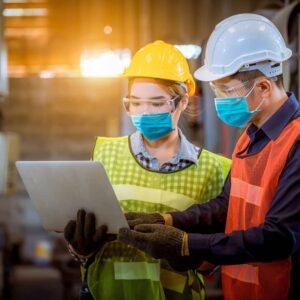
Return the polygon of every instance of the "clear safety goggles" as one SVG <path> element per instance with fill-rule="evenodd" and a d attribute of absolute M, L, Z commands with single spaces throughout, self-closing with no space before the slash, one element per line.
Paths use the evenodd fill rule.
<path fill-rule="evenodd" d="M 164 113 L 168 112 L 171 113 L 175 111 L 178 101 L 179 103 L 180 96 L 177 96 L 173 98 L 164 98 L 164 97 L 157 99 L 138 99 L 131 97 L 125 97 L 123 98 L 123 102 L 126 112 L 130 115 L 153 114 Z"/>
<path fill-rule="evenodd" d="M 214 93 L 217 98 L 218 98 L 239 97 L 247 95 L 254 87 L 257 81 L 254 79 L 252 79 L 236 85 L 230 87 L 223 85 L 214 84 L 213 82 L 210 82 L 210 86 L 212 89 Z"/>

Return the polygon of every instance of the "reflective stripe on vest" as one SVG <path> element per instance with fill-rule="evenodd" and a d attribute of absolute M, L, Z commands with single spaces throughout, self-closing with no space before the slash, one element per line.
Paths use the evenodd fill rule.
<path fill-rule="evenodd" d="M 270 207 L 279 179 L 287 160 L 290 151 L 296 140 L 300 135 L 300 117 L 287 125 L 278 138 L 269 142 L 259 153 L 249 155 L 245 154 L 249 142 L 249 138 L 245 131 L 240 138 L 233 154 L 233 163 L 231 173 L 231 185 L 229 205 L 225 232 L 230 233 L 235 230 L 246 230 L 251 227 L 257 227 L 264 223 L 265 217 Z M 276 261 L 268 263 L 251 263 L 239 265 L 225 266 L 222 267 L 222 284 L 224 292 L 224 300 L 238 300 L 242 299 L 261 300 L 269 299 L 276 300 L 280 300 L 287 299 L 290 281 L 291 259 L 289 258 L 280 261 Z"/>
<path fill-rule="evenodd" d="M 114 262 L 114 268 L 115 280 L 139 280 L 146 279 L 154 281 L 160 281 L 163 287 L 181 294 L 183 293 L 187 282 L 187 276 L 168 270 L 161 268 L 159 263 L 133 262 Z M 194 296 L 193 299 L 201 298 L 198 292 L 193 291 Z M 192 281 L 196 279 L 195 278 L 191 278 Z M 192 286 L 192 282 L 189 285 Z"/>
<path fill-rule="evenodd" d="M 153 281 L 160 281 L 160 264 L 158 263 L 136 262 L 114 262 L 114 266 L 115 278 L 117 280 L 132 280 L 149 279 Z"/>
<path fill-rule="evenodd" d="M 137 186 L 122 184 L 117 185 L 113 185 L 113 188 L 117 197 L 119 201 L 133 199 L 144 202 L 155 203 L 162 203 L 162 199 L 164 199 L 163 204 L 176 210 L 183 210 L 192 205 L 195 204 L 195 200 L 186 196 L 172 192 L 168 191 L 164 191 L 159 189 L 155 189 L 146 187 Z"/>
<path fill-rule="evenodd" d="M 222 273 L 227 275 L 229 277 L 245 282 L 257 285 L 259 284 L 258 273 L 258 267 L 248 264 L 244 264 L 242 265 L 233 265 L 228 268 L 223 268 Z"/>
<path fill-rule="evenodd" d="M 262 189 L 260 186 L 256 186 L 248 183 L 237 178 L 232 178 L 231 185 L 231 190 L 230 192 L 231 196 L 244 199 L 246 202 L 257 206 L 261 206 L 262 198 Z"/>
<path fill-rule="evenodd" d="M 187 277 L 178 273 L 173 272 L 168 270 L 162 269 L 161 270 L 161 277 L 160 275 L 162 285 L 163 287 L 181 294 L 184 292 L 185 284 L 186 286 Z"/>

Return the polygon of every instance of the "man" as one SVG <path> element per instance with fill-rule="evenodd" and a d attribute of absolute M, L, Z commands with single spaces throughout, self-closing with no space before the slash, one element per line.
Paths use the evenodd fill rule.
<path fill-rule="evenodd" d="M 298 102 L 293 94 L 285 92 L 282 82 L 282 62 L 291 57 L 291 51 L 286 48 L 283 38 L 274 25 L 264 17 L 252 14 L 239 14 L 226 19 L 216 26 L 208 41 L 205 63 L 194 75 L 200 80 L 209 81 L 216 95 L 215 102 L 218 117 L 229 125 L 245 128 L 238 141 L 232 156 L 232 169 L 221 194 L 205 204 L 192 206 L 183 212 L 175 212 L 163 215 L 159 218 L 165 225 L 155 224 L 157 219 L 150 214 L 132 213 L 126 215 L 130 225 L 134 230 L 120 229 L 120 239 L 156 257 L 169 259 L 172 265 L 181 269 L 199 266 L 199 258 L 215 264 L 222 264 L 222 282 L 225 299 L 300 299 L 300 288 L 298 282 L 300 274 L 299 250 L 300 240 L 300 111 Z"/>

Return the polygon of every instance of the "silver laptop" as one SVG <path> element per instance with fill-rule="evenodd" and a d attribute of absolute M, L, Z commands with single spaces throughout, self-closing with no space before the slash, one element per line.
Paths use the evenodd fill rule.
<path fill-rule="evenodd" d="M 124 227 L 128 228 L 128 224 L 122 211 L 104 167 L 100 162 L 90 161 L 17 161 L 16 166 L 31 199 L 40 217 L 43 227 L 47 230 L 52 230 L 62 232 L 68 221 L 76 218 L 77 211 L 82 208 L 89 212 L 95 213 L 97 225 L 107 224 L 109 233 L 118 233 L 119 228 Z"/>

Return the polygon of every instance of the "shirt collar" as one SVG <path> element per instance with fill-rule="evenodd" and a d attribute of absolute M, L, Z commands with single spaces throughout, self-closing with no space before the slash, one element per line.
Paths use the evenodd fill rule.
<path fill-rule="evenodd" d="M 252 139 L 258 134 L 263 132 L 267 136 L 272 140 L 275 140 L 290 121 L 295 114 L 299 109 L 299 104 L 294 94 L 292 93 L 287 93 L 288 97 L 287 101 L 280 107 L 262 127 L 258 129 L 253 123 L 248 127 L 247 132 L 248 136 Z"/>
<path fill-rule="evenodd" d="M 180 140 L 180 149 L 178 153 L 169 161 L 172 163 L 174 158 L 174 163 L 178 163 L 180 159 L 181 160 L 183 159 L 193 162 L 196 166 L 198 163 L 198 157 L 199 151 L 200 149 L 188 141 L 187 139 L 180 129 L 178 128 Z"/>
<path fill-rule="evenodd" d="M 197 165 L 198 161 L 198 158 L 199 148 L 189 142 L 179 128 L 178 129 L 180 140 L 180 148 L 177 154 L 168 161 L 168 163 L 176 164 L 182 159 L 190 161 Z M 130 136 L 131 147 L 134 155 L 137 156 L 138 154 L 142 154 L 145 158 L 154 159 L 155 157 L 151 155 L 150 154 L 147 150 L 144 143 L 141 133 L 137 131 Z"/>
<path fill-rule="evenodd" d="M 135 131 L 130 137 L 130 141 L 133 154 L 136 156 L 139 154 L 141 154 L 146 158 L 152 159 L 156 157 L 150 155 L 145 146 L 144 143 L 141 133 L 139 131 Z"/>

